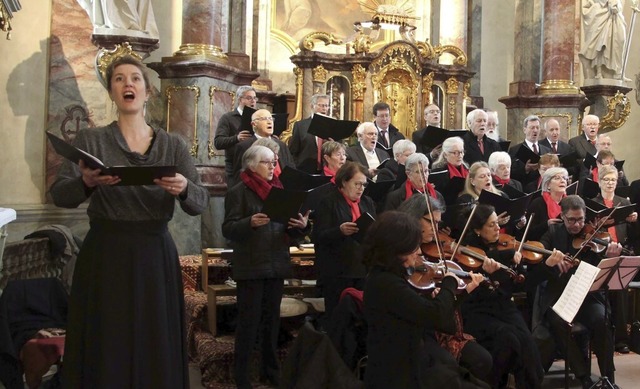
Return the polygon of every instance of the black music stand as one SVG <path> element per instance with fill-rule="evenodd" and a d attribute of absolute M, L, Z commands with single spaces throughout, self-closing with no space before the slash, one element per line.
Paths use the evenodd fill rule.
<path fill-rule="evenodd" d="M 640 266 L 640 257 L 630 257 L 620 256 L 622 257 L 606 258 L 601 261 L 597 267 L 601 269 L 589 291 L 605 291 L 605 323 L 609 323 L 609 290 L 623 290 L 627 288 L 629 283 L 632 281 Z M 606 376 L 602 376 L 593 384 L 590 389 L 601 388 L 615 389 L 615 387 Z M 612 339 L 609 340 L 613 346 L 613 336 L 615 328 L 611 322 L 611 333 Z M 612 366 L 607 366 L 607 371 L 611 370 Z M 605 363 L 609 363 L 608 357 Z"/>

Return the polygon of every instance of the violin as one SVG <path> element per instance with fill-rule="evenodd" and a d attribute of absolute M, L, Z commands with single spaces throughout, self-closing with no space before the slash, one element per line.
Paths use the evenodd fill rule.
<path fill-rule="evenodd" d="M 523 260 L 527 263 L 536 264 L 542 261 L 543 255 L 552 253 L 545 249 L 543 243 L 536 241 L 529 241 L 522 243 L 518 241 L 512 236 L 508 234 L 500 234 L 497 244 L 498 250 L 502 250 L 513 249 L 517 251 L 522 246 L 521 252 Z"/>
<path fill-rule="evenodd" d="M 592 225 L 586 225 L 583 229 L 573 240 L 572 245 L 576 250 L 586 245 L 586 247 L 597 253 L 603 253 L 611 242 L 611 235 L 607 232 L 598 232 Z M 630 249 L 622 248 L 622 255 L 634 255 Z"/>
<path fill-rule="evenodd" d="M 406 269 L 407 273 L 407 280 L 415 289 L 424 290 L 432 289 L 438 286 L 444 278 L 447 272 L 451 273 L 457 276 L 459 280 L 457 288 L 458 292 L 464 291 L 468 282 L 472 282 L 470 273 L 465 271 L 457 264 L 451 261 L 440 261 L 437 263 L 428 262 L 424 257 L 418 257 L 414 262 L 414 264 Z M 481 284 L 488 287 L 490 289 L 495 289 L 499 284 L 490 280 L 484 275 Z"/>
<path fill-rule="evenodd" d="M 470 269 L 479 269 L 487 256 L 485 252 L 480 248 L 469 246 L 459 246 L 453 258 L 450 257 L 454 250 L 455 240 L 447 235 L 440 232 L 438 232 L 437 238 L 447 256 L 464 267 Z M 511 279 L 517 283 L 521 283 L 525 280 L 524 275 L 518 273 L 514 270 L 498 262 L 501 270 L 506 271 Z M 428 257 L 437 258 L 433 250 L 436 248 L 436 242 L 421 245 L 421 248 L 424 254 Z"/>

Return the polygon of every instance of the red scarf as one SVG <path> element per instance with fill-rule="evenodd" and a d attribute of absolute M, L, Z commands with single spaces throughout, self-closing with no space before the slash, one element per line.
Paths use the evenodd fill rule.
<path fill-rule="evenodd" d="M 405 185 L 405 200 L 410 198 L 413 194 L 414 189 L 415 190 L 421 193 L 423 193 L 422 188 L 415 188 L 413 184 L 410 180 L 406 180 Z M 426 187 L 428 193 L 432 198 L 437 199 L 437 196 L 434 188 L 432 184 L 427 182 Z"/>
<path fill-rule="evenodd" d="M 493 179 L 500 185 L 504 187 L 505 186 L 510 182 L 510 178 L 504 179 L 502 179 L 495 175 L 493 175 Z"/>
<path fill-rule="evenodd" d="M 279 161 L 280 160 L 276 161 L 276 165 L 274 169 L 274 178 L 279 177 L 282 172 L 282 170 Z"/>
<path fill-rule="evenodd" d="M 596 166 L 591 170 L 592 176 L 592 180 L 596 183 L 598 183 L 598 167 Z"/>
<path fill-rule="evenodd" d="M 354 222 L 361 216 L 361 212 L 359 206 L 360 198 L 355 201 L 350 200 L 340 188 L 340 191 L 351 210 L 352 220 L 352 222 Z"/>
<path fill-rule="evenodd" d="M 612 242 L 619 242 L 616 232 L 615 226 L 612 226 L 608 228 L 608 232 L 611 238 Z M 608 208 L 612 208 L 614 207 L 613 198 L 612 200 L 608 200 L 603 198 L 603 202 L 606 207 Z"/>
<path fill-rule="evenodd" d="M 283 188 L 282 184 L 278 178 L 274 175 L 273 179 L 269 182 L 265 180 L 247 168 L 246 170 L 242 171 L 240 175 L 241 180 L 264 201 L 265 201 L 272 187 Z"/>
<path fill-rule="evenodd" d="M 561 213 L 561 206 L 553 200 L 550 193 L 545 191 L 546 192 L 542 192 L 542 196 L 544 201 L 545 201 L 547 208 L 547 214 L 549 219 L 553 219 L 558 217 Z M 566 194 L 563 194 L 563 198 L 566 197 Z"/>
<path fill-rule="evenodd" d="M 332 171 L 328 166 L 324 166 L 323 168 L 323 172 L 325 176 L 327 176 L 331 177 L 330 183 L 331 181 L 335 186 L 335 178 L 336 172 Z"/>
<path fill-rule="evenodd" d="M 449 177 L 451 178 L 456 177 L 466 178 L 468 175 L 468 169 L 465 168 L 464 165 L 460 165 L 460 167 L 459 168 L 454 166 L 449 163 L 447 165 L 449 173 Z"/>

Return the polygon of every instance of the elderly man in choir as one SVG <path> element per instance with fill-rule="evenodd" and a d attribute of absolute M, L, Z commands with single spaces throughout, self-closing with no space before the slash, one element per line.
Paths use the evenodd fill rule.
<path fill-rule="evenodd" d="M 295 123 L 293 127 L 292 134 L 289 143 L 289 148 L 294 159 L 297 168 L 311 174 L 316 174 L 322 170 L 322 154 L 321 154 L 323 139 L 308 133 L 308 131 L 313 115 L 318 114 L 327 115 L 330 105 L 330 100 L 328 95 L 324 94 L 316 94 L 311 97 L 310 103 L 312 111 L 311 116 Z"/>
<path fill-rule="evenodd" d="M 588 114 L 590 115 L 585 115 L 582 121 L 582 128 L 583 134 L 578 135 L 570 139 L 568 143 L 573 147 L 580 160 L 583 160 L 587 154 L 594 155 L 596 154 L 596 140 L 598 133 L 600 120 L 596 115 Z"/>
<path fill-rule="evenodd" d="M 373 105 L 372 111 L 374 118 L 374 124 L 378 131 L 378 142 L 386 148 L 391 148 L 395 142 L 401 139 L 404 139 L 404 135 L 394 126 L 391 123 L 390 107 L 387 103 L 379 102 Z"/>
<path fill-rule="evenodd" d="M 468 113 L 466 120 L 469 131 L 463 136 L 465 153 L 464 158 L 465 162 L 470 165 L 478 161 L 482 161 L 487 162 L 489 157 L 493 152 L 501 150 L 499 145 L 495 140 L 491 139 L 486 136 L 487 128 L 487 122 L 488 116 L 486 112 L 481 109 L 476 109 Z"/>
<path fill-rule="evenodd" d="M 371 122 L 365 122 L 360 124 L 356 130 L 356 132 L 358 139 L 358 144 L 352 146 L 347 149 L 347 159 L 359 163 L 367 169 L 369 179 L 377 175 L 377 168 L 384 160 L 388 158 L 388 154 L 384 151 L 375 147 L 378 140 L 378 131 L 375 124 Z"/>
<path fill-rule="evenodd" d="M 486 111 L 487 115 L 487 131 L 486 135 L 490 138 L 498 142 L 502 142 L 506 140 L 500 136 L 499 129 L 499 120 L 497 111 L 491 111 Z"/>
<path fill-rule="evenodd" d="M 377 181 L 381 181 L 396 180 L 396 188 L 403 183 L 403 177 L 406 181 L 405 162 L 410 155 L 416 153 L 416 145 L 408 139 L 403 139 L 396 142 L 393 147 L 394 159 L 387 162 L 384 167 L 378 172 Z"/>
<path fill-rule="evenodd" d="M 521 147 L 525 147 L 539 155 L 543 155 L 552 151 L 548 148 L 540 144 L 538 140 L 540 135 L 540 120 L 538 116 L 534 115 L 530 115 L 523 120 L 523 131 L 525 135 L 525 140 L 521 143 L 512 146 L 509 150 L 512 160 L 512 167 L 511 176 L 525 185 L 532 181 L 537 180 L 538 176 L 538 162 L 535 163 L 530 160 L 524 161 L 517 159 L 516 155 Z"/>
<path fill-rule="evenodd" d="M 413 143 L 415 143 L 417 149 L 416 151 L 427 155 L 432 161 L 438 158 L 442 148 L 440 145 L 433 149 L 423 144 L 423 140 L 428 126 L 437 127 L 441 127 L 441 121 L 442 117 L 440 108 L 435 104 L 429 104 L 424 109 L 424 118 L 426 126 L 423 128 L 414 132 L 412 136 Z"/>
<path fill-rule="evenodd" d="M 570 153 L 573 151 L 573 147 L 560 139 L 560 126 L 559 122 L 555 119 L 550 119 L 545 122 L 544 126 L 545 134 L 545 138 L 540 140 L 540 144 L 549 148 L 553 154 L 561 155 L 565 155 Z"/>

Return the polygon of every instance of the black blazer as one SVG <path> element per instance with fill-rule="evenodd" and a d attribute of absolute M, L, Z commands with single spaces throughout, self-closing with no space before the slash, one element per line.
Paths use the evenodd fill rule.
<path fill-rule="evenodd" d="M 306 118 L 294 124 L 291 137 L 289 143 L 289 148 L 297 169 L 304 171 L 311 174 L 318 174 L 317 163 L 317 154 L 318 150 L 315 136 L 307 133 L 311 122 L 311 118 Z"/>
<path fill-rule="evenodd" d="M 515 145 L 509 148 L 509 154 L 511 157 L 512 162 L 511 173 L 511 177 L 516 179 L 526 186 L 529 182 L 536 181 L 539 176 L 538 170 L 536 169 L 526 174 L 525 165 L 526 161 L 521 161 L 516 158 L 516 154 L 520 147 L 523 145 L 528 148 L 527 143 L 523 141 L 523 142 Z M 551 149 L 545 146 L 538 142 L 539 150 L 539 155 L 547 154 L 551 152 Z"/>
<path fill-rule="evenodd" d="M 237 109 L 233 110 L 222 115 L 218 122 L 217 128 L 214 137 L 214 147 L 219 150 L 225 150 L 225 171 L 228 177 L 232 177 L 232 170 L 234 159 L 234 155 L 235 147 L 239 142 L 237 138 L 241 124 L 241 116 Z"/>
<path fill-rule="evenodd" d="M 242 158 L 247 149 L 252 146 L 257 139 L 254 134 L 252 137 L 237 144 L 234 156 L 234 160 L 232 172 L 232 177 L 238 181 L 239 177 L 242 165 Z M 283 142 L 276 138 L 272 137 L 271 139 L 279 145 L 279 151 L 278 156 L 281 169 L 284 169 L 286 166 L 295 167 L 294 161 L 288 148 Z"/>
<path fill-rule="evenodd" d="M 404 135 L 394 126 L 390 124 L 388 129 L 389 133 L 389 145 L 386 144 L 386 140 L 380 135 L 380 130 L 375 122 L 373 123 L 375 124 L 378 131 L 378 142 L 382 144 L 384 146 L 388 148 L 391 148 L 398 140 L 405 139 Z"/>
<path fill-rule="evenodd" d="M 557 153 L 561 156 L 568 154 L 574 151 L 573 147 L 567 143 L 559 140 L 556 145 L 557 151 Z M 549 148 L 549 152 L 553 152 L 551 145 L 547 137 L 538 142 L 539 144 Z"/>
<path fill-rule="evenodd" d="M 341 233 L 340 228 L 341 223 L 352 221 L 351 209 L 341 192 L 336 187 L 324 197 L 316 211 L 316 217 L 312 235 L 315 248 L 316 257 L 315 266 L 318 277 L 364 278 L 366 274 L 366 269 L 362 261 L 361 245 L 352 236 L 346 236 Z M 369 212 L 375 219 L 376 213 L 373 201 L 369 197 L 362 195 L 359 205 L 361 213 Z"/>
<path fill-rule="evenodd" d="M 359 163 L 363 166 L 368 170 L 369 166 L 365 155 L 359 142 L 355 145 L 347 148 L 346 152 L 347 156 L 347 160 Z M 389 157 L 387 152 L 376 147 L 374 150 L 378 158 L 380 163 Z"/>
<path fill-rule="evenodd" d="M 484 154 L 480 152 L 476 135 L 469 131 L 463 136 L 464 144 L 464 152 L 465 150 L 464 160 L 469 166 L 475 162 L 480 161 L 488 162 L 489 156 L 496 151 L 501 151 L 499 143 L 492 139 L 484 135 L 483 140 Z"/>
<path fill-rule="evenodd" d="M 533 220 L 531 222 L 530 228 L 527 236 L 527 240 L 539 241 L 541 238 L 547 231 L 549 227 L 547 223 L 549 219 L 546 202 L 542 196 L 538 197 L 531 202 L 528 209 L 528 215 L 534 214 Z M 557 215 L 552 216 L 557 218 Z"/>
<path fill-rule="evenodd" d="M 581 161 L 586 157 L 587 153 L 591 155 L 595 155 L 597 151 L 594 145 L 588 141 L 584 133 L 570 139 L 568 143 L 573 147 L 578 156 Z"/>

